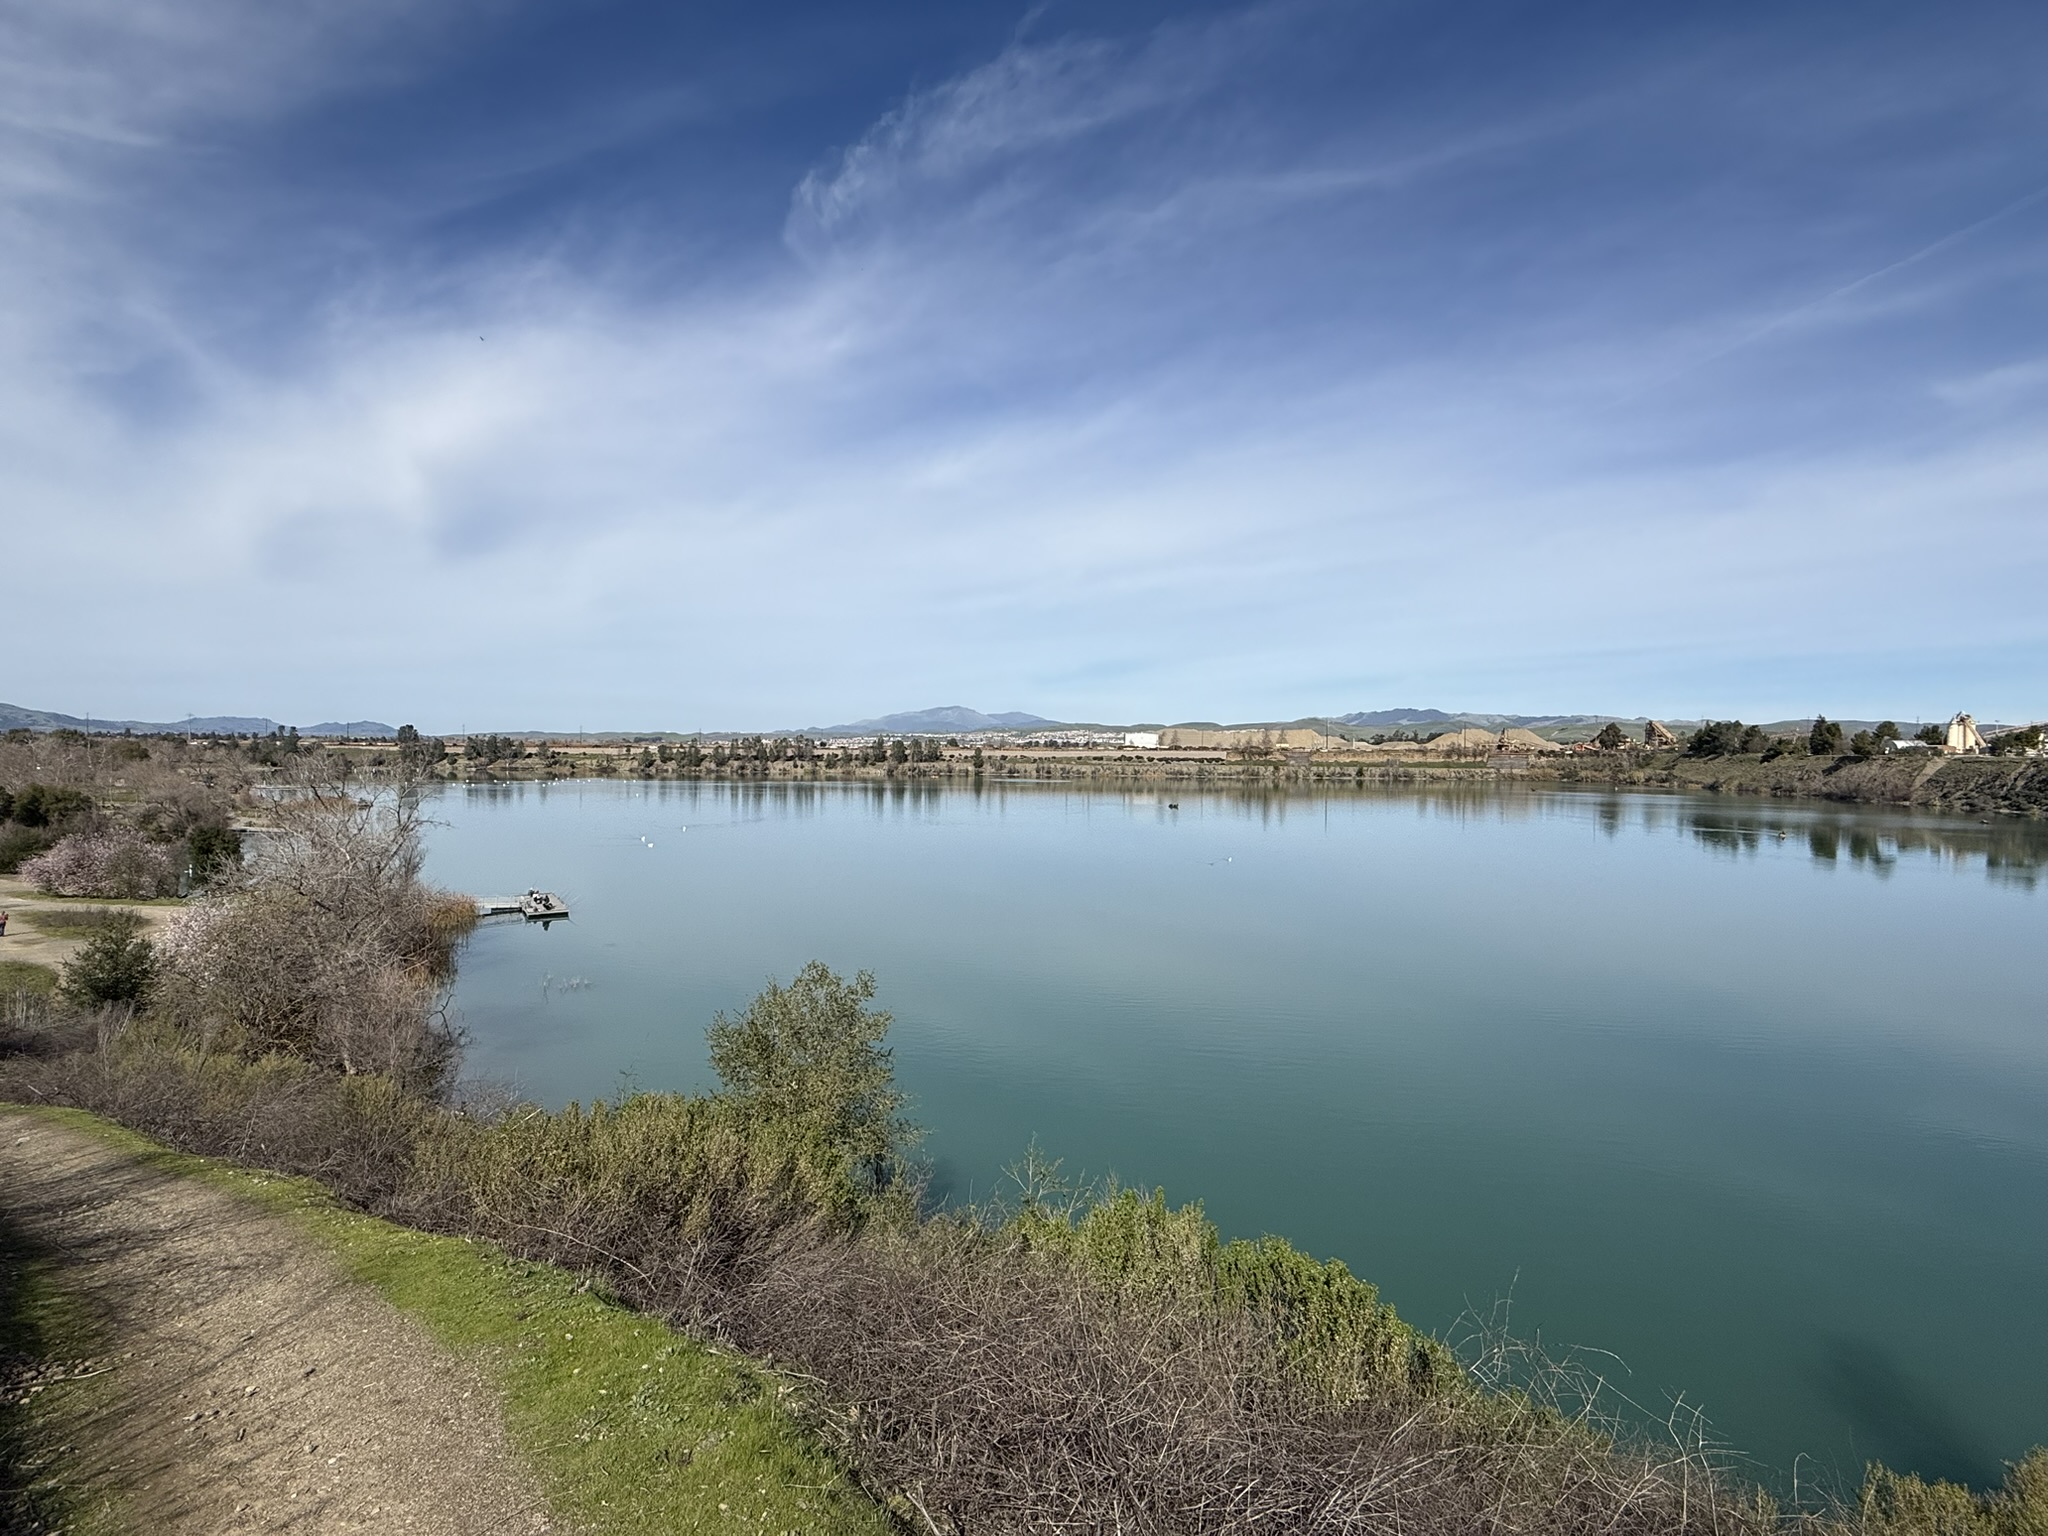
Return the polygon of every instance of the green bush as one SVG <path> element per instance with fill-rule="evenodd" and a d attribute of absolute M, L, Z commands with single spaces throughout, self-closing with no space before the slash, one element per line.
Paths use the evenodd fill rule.
<path fill-rule="evenodd" d="M 16 791 L 0 790 L 0 873 L 15 874 L 23 862 L 55 846 L 67 832 L 91 825 L 96 808 L 90 796 L 80 791 L 32 783 Z"/>
<path fill-rule="evenodd" d="M 2002 1487 L 1979 1496 L 1966 1487 L 1943 1481 L 1929 1483 L 1874 1464 L 1867 1473 L 1858 1508 L 1858 1536 L 2048 1536 L 2048 1448 L 2038 1448 L 2009 1468 Z"/>
<path fill-rule="evenodd" d="M 1747 727 L 1739 720 L 1706 722 L 1691 736 L 1686 753 L 1693 757 L 1710 757 L 1734 755 L 1751 750 L 1747 739 L 1752 731 L 1759 740 L 1754 750 L 1762 750 L 1762 732 L 1754 727 Z"/>
<path fill-rule="evenodd" d="M 455 1190 L 494 1236 L 546 1230 L 571 1233 L 600 1248 L 645 1251 L 724 1237 L 736 1223 L 768 1230 L 791 1221 L 852 1228 L 874 1214 L 870 1191 L 849 1176 L 845 1157 L 792 1123 L 766 1120 L 730 1097 L 642 1094 L 551 1113 L 527 1106 L 491 1121 L 453 1116 L 435 1120 L 419 1146 L 419 1171 L 429 1186 Z"/>
<path fill-rule="evenodd" d="M 240 832 L 223 824 L 203 824 L 193 828 L 186 841 L 191 875 L 195 885 L 208 885 L 224 872 L 240 866 L 243 860 L 243 838 Z"/>
<path fill-rule="evenodd" d="M 788 1126 L 805 1145 L 833 1148 L 846 1163 L 846 1174 L 878 1190 L 891 1182 L 915 1135 L 899 1114 L 904 1099 L 894 1088 L 890 1052 L 882 1043 L 892 1016 L 867 1007 L 875 992 L 874 976 L 863 971 L 848 982 L 815 960 L 802 968 L 787 988 L 773 982 L 736 1018 L 719 1013 L 707 1033 L 712 1064 L 736 1102 L 748 1113 Z"/>
<path fill-rule="evenodd" d="M 61 834 L 54 828 L 29 826 L 11 822 L 0 825 L 0 873 L 12 874 L 17 872 L 21 864 L 54 846 L 61 838 Z"/>
<path fill-rule="evenodd" d="M 81 791 L 32 783 L 14 795 L 10 816 L 13 821 L 23 826 L 63 828 L 79 822 L 90 820 L 94 810 L 94 804 L 90 796 Z"/>
<path fill-rule="evenodd" d="M 1065 1255 L 1100 1285 L 1157 1299 L 1191 1301 L 1214 1315 L 1246 1314 L 1273 1330 L 1299 1379 L 1336 1404 L 1386 1396 L 1433 1398 L 1465 1387 L 1467 1379 L 1448 1349 L 1405 1323 L 1341 1262 L 1316 1260 L 1277 1237 L 1225 1242 L 1198 1204 L 1170 1208 L 1160 1190 L 1149 1195 L 1115 1189 L 1089 1205 L 1068 1209 L 1030 1197 L 1007 1229 L 1031 1249 Z"/>
<path fill-rule="evenodd" d="M 2043 728 L 2037 725 L 2001 734 L 1989 742 L 1989 751 L 1998 755 L 2025 755 L 2040 749 L 2043 743 Z"/>
<path fill-rule="evenodd" d="M 141 933 L 138 919 L 127 925 L 110 925 L 89 941 L 63 970 L 62 990 L 69 999 L 83 1006 L 94 1007 L 142 1003 L 147 997 L 155 977 L 155 956 L 152 944 Z"/>

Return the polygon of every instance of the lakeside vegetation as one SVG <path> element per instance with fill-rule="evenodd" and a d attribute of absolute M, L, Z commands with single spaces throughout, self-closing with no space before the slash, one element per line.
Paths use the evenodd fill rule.
<path fill-rule="evenodd" d="M 973 1211 L 926 1210 L 871 981 L 810 966 L 711 1029 L 723 1090 L 705 1095 L 646 1094 L 559 1111 L 463 1098 L 439 1001 L 464 926 L 419 878 L 417 804 L 398 792 L 369 800 L 309 782 L 276 806 L 262 857 L 199 900 L 162 945 L 149 944 L 146 981 L 118 1003 L 18 995 L 3 1025 L 0 1095 L 89 1109 L 181 1149 L 318 1181 L 351 1207 L 432 1233 L 483 1239 L 512 1260 L 580 1273 L 607 1296 L 774 1366 L 816 1439 L 909 1526 L 938 1531 L 1123 1528 L 1164 1532 L 1289 1529 L 1524 1530 L 1811 1530 L 2020 1536 L 2048 1518 L 2048 1456 L 2030 1458 L 1999 1493 L 1979 1494 L 1874 1470 L 1860 1495 L 1834 1511 L 1778 1512 L 1728 1470 L 1694 1423 L 1657 1436 L 1610 1416 L 1596 1386 L 1505 1346 L 1457 1351 L 1408 1327 L 1363 1280 L 1277 1240 L 1225 1243 L 1200 1211 L 1139 1190 L 1070 1190 L 1046 1161 L 1028 1155 L 1009 1201 Z"/>
<path fill-rule="evenodd" d="M 1550 754 L 1476 752 L 1456 744 L 1433 756 L 1426 741 L 1413 753 L 1390 758 L 1343 751 L 1301 752 L 1256 749 L 1162 752 L 1096 747 L 1036 748 L 1014 743 L 969 743 L 943 738 L 876 739 L 858 747 L 828 748 L 800 736 L 675 743 L 533 742 L 493 738 L 487 756 L 448 757 L 430 770 L 442 780 L 468 782 L 549 781 L 576 778 L 663 780 L 802 780 L 1195 784 L 1200 785 L 1392 785 L 1517 782 L 1612 788 L 1661 788 L 1914 806 L 1967 814 L 2048 815 L 2048 760 L 2028 755 L 2041 745 L 2037 731 L 2015 731 L 1994 739 L 1992 751 L 1979 757 L 1885 752 L 1899 731 L 1887 722 L 1844 740 L 1840 727 L 1822 717 L 1806 735 L 1774 735 L 1739 721 L 1709 722 L 1680 745 L 1655 749 L 1628 741 L 1616 725 L 1595 750 Z"/>
<path fill-rule="evenodd" d="M 268 796 L 307 778 L 344 785 L 549 782 L 580 778 L 640 781 L 1161 784 L 1227 788 L 1529 784 L 1611 789 L 1643 788 L 1916 807 L 1965 815 L 2048 816 L 2048 759 L 2036 755 L 2039 734 L 2025 729 L 1996 736 L 1984 756 L 1884 750 L 1901 733 L 1887 722 L 1845 738 L 1824 716 L 1805 732 L 1773 735 L 1739 721 L 1709 721 L 1685 740 L 1658 749 L 1635 743 L 1614 725 L 1579 750 L 1553 753 L 1477 751 L 1456 741 L 1433 755 L 1427 740 L 1400 754 L 1264 749 L 1157 751 L 921 736 L 832 744 L 801 736 L 677 740 L 547 739 L 486 735 L 451 742 L 404 727 L 393 741 L 306 740 L 290 732 L 250 738 L 88 737 L 76 731 L 0 734 L 0 876 L 71 838 L 72 849 L 48 867 L 48 890 L 134 900 L 148 888 L 189 892 L 231 873 L 242 856 L 243 826 L 267 816 Z"/>

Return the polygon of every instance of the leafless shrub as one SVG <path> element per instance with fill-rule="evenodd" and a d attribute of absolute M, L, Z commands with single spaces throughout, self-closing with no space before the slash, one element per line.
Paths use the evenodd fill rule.
<path fill-rule="evenodd" d="M 63 1005 L 48 992 L 22 987 L 0 991 L 0 1062 L 11 1056 L 40 1060 L 64 1057 L 94 1042 L 94 1033 L 77 1011 Z"/>
<path fill-rule="evenodd" d="M 1339 1409 L 1289 1372 L 1281 1344 L 1246 1314 L 1218 1314 L 1165 1295 L 1110 1292 L 1070 1262 L 1020 1248 L 970 1224 L 941 1221 L 846 1236 L 790 1226 L 744 1270 L 616 1254 L 607 1275 L 627 1298 L 673 1315 L 711 1319 L 730 1341 L 808 1379 L 829 1411 L 820 1421 L 873 1487 L 892 1492 L 909 1521 L 937 1532 L 1505 1532 L 1750 1530 L 1760 1525 L 1701 1460 L 1629 1449 L 1528 1402 L 1459 1399 L 1360 1401 Z"/>
<path fill-rule="evenodd" d="M 308 781 L 298 796 L 281 802 L 251 868 L 228 888 L 195 902 L 169 925 L 160 942 L 159 1008 L 205 1047 L 225 1046 L 253 1056 L 282 1051 L 350 1075 L 377 1073 L 429 1094 L 445 1086 L 456 1050 L 441 1007 L 455 946 L 474 923 L 474 907 L 420 882 L 419 800 L 403 792 L 362 799 L 331 785 Z"/>
<path fill-rule="evenodd" d="M 280 1054 L 252 1061 L 227 1053 L 197 1051 L 153 1020 L 116 1009 L 87 1014 L 60 1011 L 39 1023 L 44 1046 L 0 1059 L 0 1099 L 74 1106 L 104 1116 L 181 1150 L 320 1181 L 348 1203 L 395 1216 L 418 1202 L 407 1195 L 421 1124 L 436 1111 L 383 1077 L 341 1075 Z"/>

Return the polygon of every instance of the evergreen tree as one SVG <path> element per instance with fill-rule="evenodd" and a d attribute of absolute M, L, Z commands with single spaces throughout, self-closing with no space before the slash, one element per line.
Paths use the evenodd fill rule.
<path fill-rule="evenodd" d="M 201 824 L 192 830 L 187 840 L 190 873 L 194 884 L 200 886 L 208 884 L 224 871 L 241 864 L 243 857 L 242 833 L 224 824 Z"/>
<path fill-rule="evenodd" d="M 1739 720 L 1704 723 L 1688 742 L 1687 754 L 1694 757 L 1713 757 L 1737 754 L 1747 750 L 1745 743 L 1748 728 Z"/>
<path fill-rule="evenodd" d="M 72 1001 L 90 1007 L 142 1003 L 154 979 L 155 959 L 153 947 L 140 931 L 140 921 L 108 926 L 89 941 L 64 969 L 61 988 Z"/>

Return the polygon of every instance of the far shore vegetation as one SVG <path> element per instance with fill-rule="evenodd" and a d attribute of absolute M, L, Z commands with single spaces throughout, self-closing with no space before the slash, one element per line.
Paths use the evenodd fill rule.
<path fill-rule="evenodd" d="M 2048 816 L 2048 763 L 2039 726 L 2002 731 L 1971 756 L 1943 752 L 1940 725 L 1906 731 L 1889 720 L 1850 732 L 1823 716 L 1797 731 L 1710 720 L 1683 737 L 1632 736 L 1616 721 L 1574 740 L 1508 748 L 1473 741 L 1487 732 L 1395 730 L 1318 736 L 1328 750 L 1290 749 L 1286 730 L 1247 731 L 1229 748 L 1134 750 L 1100 732 L 868 738 L 856 741 L 784 736 L 558 738 L 491 735 L 444 740 L 403 726 L 394 738 L 365 741 L 304 738 L 289 730 L 251 737 L 117 736 L 14 730 L 0 735 L 0 876 L 22 872 L 53 899 L 169 899 L 196 891 L 240 863 L 245 832 L 272 794 L 307 776 L 354 785 L 528 782 L 586 778 L 647 781 L 847 780 L 892 782 L 1161 784 L 1224 787 L 1528 783 L 1611 789 L 1670 789 L 1913 806 L 1970 815 Z"/>
<path fill-rule="evenodd" d="M 1600 1380 L 1483 1328 L 1449 1341 L 1410 1328 L 1364 1279 L 1273 1238 L 1225 1242 L 1200 1209 L 1146 1190 L 1071 1186 L 1052 1157 L 1023 1147 L 1009 1197 L 969 1211 L 929 1206 L 871 978 L 809 964 L 708 1029 L 721 1089 L 702 1095 L 646 1093 L 555 1111 L 466 1088 L 443 1003 L 475 906 L 421 880 L 421 793 L 447 761 L 415 734 L 373 764 L 306 743 L 139 749 L 66 778 L 52 768 L 58 750 L 103 752 L 101 743 L 31 743 L 37 778 L 4 757 L 13 807 L 29 788 L 39 858 L 76 836 L 155 850 L 188 900 L 162 929 L 147 931 L 106 898 L 61 909 L 84 943 L 53 984 L 0 985 L 0 1099 L 87 1111 L 179 1151 L 313 1182 L 344 1208 L 427 1234 L 473 1240 L 481 1264 L 510 1266 L 553 1295 L 573 1285 L 745 1359 L 735 1375 L 787 1400 L 821 1465 L 859 1484 L 904 1528 L 940 1536 L 1048 1530 L 1158 1532 L 1772 1532 L 1875 1536 L 2037 1536 L 2048 1527 L 2048 1450 L 2015 1465 L 2001 1488 L 1971 1490 L 1872 1467 L 1861 1487 L 1799 1510 L 1777 1507 L 1693 1419 L 1649 1425 L 1608 1399 Z M 880 771 L 952 768 L 943 744 L 897 763 L 884 743 Z M 213 835 L 260 814 L 260 844 Z M 103 886 L 132 880 L 135 861 L 113 860 Z M 446 1302 L 443 1327 L 483 1326 Z M 1752 754 L 1681 753 L 1716 764 Z"/>

